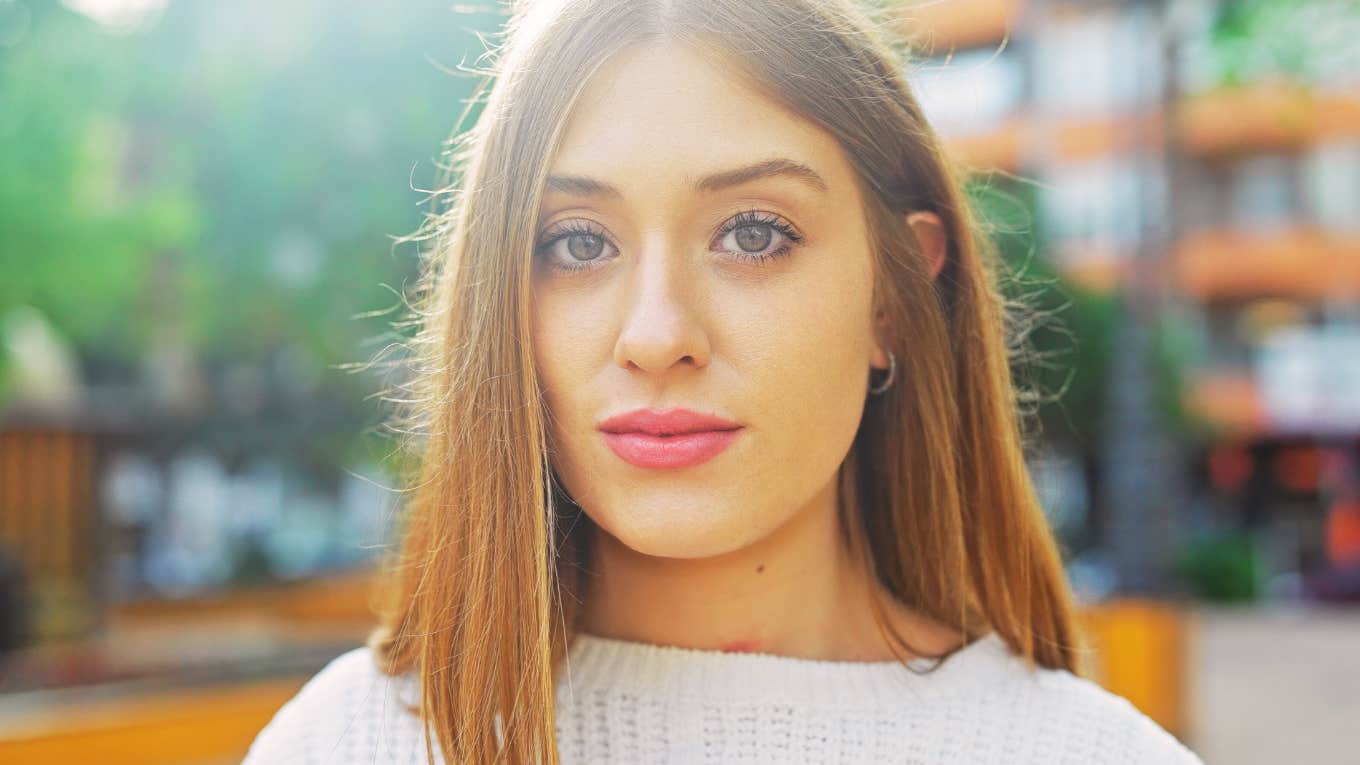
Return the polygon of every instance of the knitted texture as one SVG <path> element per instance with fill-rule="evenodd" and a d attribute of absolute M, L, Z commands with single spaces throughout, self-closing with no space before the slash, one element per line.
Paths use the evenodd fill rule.
<path fill-rule="evenodd" d="M 1200 758 L 1126 700 L 1064 670 L 1029 669 L 994 632 L 965 647 L 928 674 L 917 674 L 895 662 L 838 662 L 663 646 L 579 634 L 557 687 L 557 739 L 563 765 L 757 763 L 903 763 L 937 765 L 987 763 L 1063 765 L 1204 765 Z M 416 702 L 418 687 L 412 674 L 395 679 L 379 673 L 368 648 L 356 648 L 334 659 L 281 708 L 256 737 L 242 765 L 423 765 L 426 761 L 420 721 L 402 705 Z M 910 667 L 925 671 L 933 662 L 917 658 Z M 436 764 L 446 764 L 435 741 Z"/>

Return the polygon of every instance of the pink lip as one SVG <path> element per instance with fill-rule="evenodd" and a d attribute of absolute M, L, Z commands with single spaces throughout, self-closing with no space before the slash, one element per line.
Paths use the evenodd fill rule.
<path fill-rule="evenodd" d="M 700 464 L 722 452 L 740 435 L 742 425 L 729 420 L 680 408 L 666 410 L 636 410 L 606 419 L 598 425 L 608 445 L 619 457 L 636 466 L 650 468 L 677 468 Z"/>

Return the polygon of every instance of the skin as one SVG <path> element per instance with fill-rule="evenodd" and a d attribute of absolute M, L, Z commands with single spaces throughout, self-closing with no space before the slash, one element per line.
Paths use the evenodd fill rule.
<path fill-rule="evenodd" d="M 571 116 L 548 175 L 594 178 L 618 189 L 619 198 L 548 184 L 538 218 L 533 287 L 533 348 L 550 413 L 554 465 L 565 487 L 599 528 L 581 629 L 600 636 L 701 649 L 748 651 L 834 661 L 875 661 L 895 658 L 873 621 L 869 598 L 872 583 L 837 539 L 835 478 L 861 421 L 871 367 L 886 370 L 885 326 L 872 307 L 871 254 L 853 169 L 831 135 L 761 95 L 678 42 L 642 44 L 622 51 L 592 78 Z M 637 408 L 673 406 L 716 414 L 743 424 L 743 433 L 726 450 L 699 466 L 659 470 L 634 467 L 613 454 L 596 428 L 600 419 Z M 814 170 L 825 189 L 785 173 L 719 190 L 697 191 L 695 178 L 775 158 L 787 158 Z M 891 599 L 890 619 L 914 644 L 931 653 L 956 647 L 957 633 Z M 777 251 L 786 237 L 763 223 L 722 234 L 733 215 L 752 210 L 789 226 L 803 238 L 784 255 L 759 264 L 740 257 Z M 944 260 L 944 238 L 937 218 L 927 212 L 907 216 L 936 272 Z M 550 241 L 564 223 L 596 233 Z M 579 261 L 589 267 L 567 274 L 549 266 Z"/>

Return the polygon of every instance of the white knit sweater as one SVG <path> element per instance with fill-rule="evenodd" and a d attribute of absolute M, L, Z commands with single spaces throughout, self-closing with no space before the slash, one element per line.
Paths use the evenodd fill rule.
<path fill-rule="evenodd" d="M 986 763 L 1062 765 L 1204 765 L 1199 757 L 1121 697 L 1064 670 L 1029 670 L 995 632 L 966 646 L 929 675 L 916 675 L 896 662 L 839 662 L 661 646 L 580 634 L 571 646 L 568 667 L 557 687 L 557 737 L 563 765 L 734 763 L 907 763 L 935 765 Z M 415 703 L 417 686 L 412 675 L 392 679 L 378 672 L 368 648 L 356 648 L 334 659 L 281 708 L 255 739 L 242 765 L 422 765 L 426 763 L 420 723 L 401 703 Z M 919 658 L 910 664 L 923 670 L 932 662 Z"/>

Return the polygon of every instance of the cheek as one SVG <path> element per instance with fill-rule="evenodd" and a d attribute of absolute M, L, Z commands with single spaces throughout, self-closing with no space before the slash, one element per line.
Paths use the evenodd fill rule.
<path fill-rule="evenodd" d="M 743 404 L 768 437 L 767 447 L 785 454 L 780 462 L 814 468 L 813 462 L 827 462 L 833 468 L 848 449 L 860 422 L 866 390 L 871 333 L 870 281 L 865 273 L 815 268 L 794 281 L 758 295 L 753 292 L 730 304 L 738 306 L 724 322 L 730 334 L 728 354 L 736 368 L 736 376 L 751 396 Z"/>
<path fill-rule="evenodd" d="M 767 390 L 784 391 L 783 399 L 769 402 L 780 411 L 817 402 L 820 396 L 840 391 L 839 396 L 844 396 L 848 383 L 863 368 L 867 373 L 870 333 L 870 280 L 860 269 L 820 267 L 799 271 L 798 277 L 763 293 L 757 290 L 731 300 L 741 315 L 726 322 L 734 336 L 734 355 L 743 375 L 761 379 Z M 808 395 L 803 398 L 788 398 L 798 390 Z"/>
<path fill-rule="evenodd" d="M 547 395 L 553 399 L 579 394 L 588 377 L 596 373 L 590 365 L 599 366 L 602 352 L 607 354 L 599 328 L 606 326 L 604 315 L 593 315 L 591 311 L 599 311 L 599 301 L 539 287 L 534 293 L 531 310 L 533 349 L 540 382 L 547 390 Z"/>
<path fill-rule="evenodd" d="M 609 347 L 598 328 L 605 326 L 604 317 L 590 315 L 590 302 L 549 291 L 534 293 L 534 304 L 531 310 L 533 350 L 538 379 L 548 414 L 548 435 L 554 466 L 573 494 L 577 494 L 580 487 L 574 486 L 574 448 L 579 448 L 582 435 L 593 433 L 595 415 L 603 413 L 591 409 L 589 396 L 600 387 L 599 376 L 610 361 Z"/>

